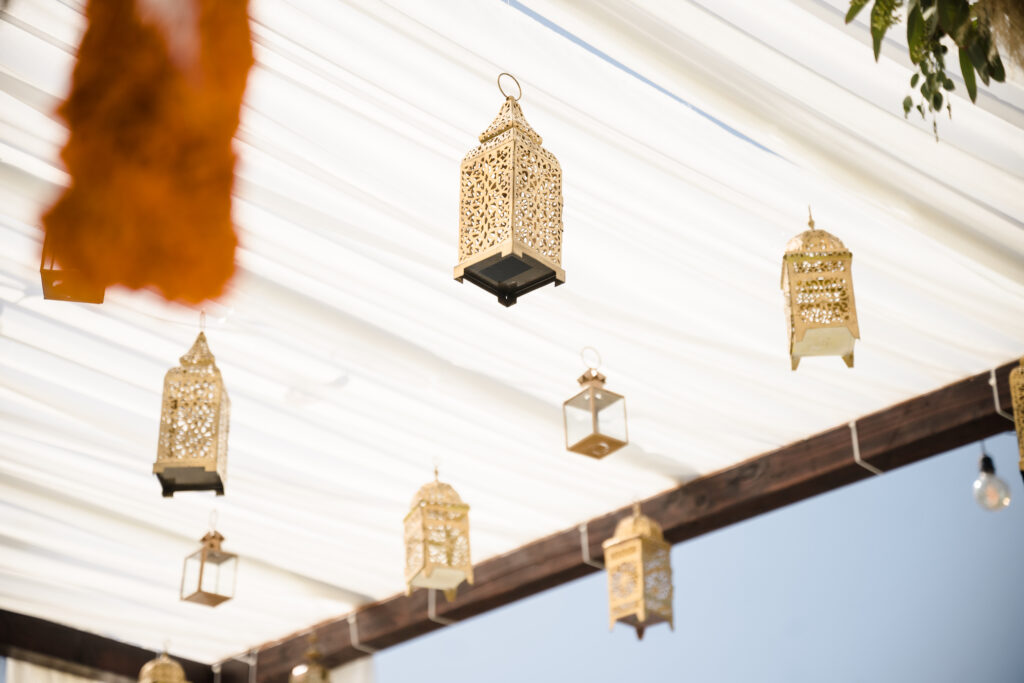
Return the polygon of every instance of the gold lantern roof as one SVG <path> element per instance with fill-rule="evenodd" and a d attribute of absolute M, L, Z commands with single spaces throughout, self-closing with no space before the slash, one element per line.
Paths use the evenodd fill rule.
<path fill-rule="evenodd" d="M 813 217 L 809 216 L 808 229 L 787 242 L 783 260 L 781 286 L 784 292 L 785 311 L 790 341 L 791 368 L 795 371 L 804 356 L 840 355 L 849 368 L 854 364 L 854 341 L 860 338 L 851 271 L 852 254 L 838 237 L 826 231 L 815 228 Z"/>
<path fill-rule="evenodd" d="M 468 153 L 461 164 L 458 265 L 454 268 L 454 278 L 460 282 L 466 279 L 497 296 L 500 303 L 511 307 L 521 295 L 553 282 L 558 285 L 566 280 L 560 265 L 562 240 L 562 177 L 560 165 L 554 155 L 542 147 L 542 138 L 528 123 L 516 98 L 508 94 L 495 119 L 479 137 L 480 145 Z"/>
<path fill-rule="evenodd" d="M 1011 370 L 1009 378 L 1009 384 L 1012 401 L 1014 421 L 1020 455 L 1019 468 L 1024 478 L 1024 358 L 1022 358 L 1020 364 Z"/>
<path fill-rule="evenodd" d="M 670 546 L 664 539 L 663 532 L 659 524 L 642 513 L 639 504 L 635 504 L 631 515 L 618 523 L 613 537 L 603 542 L 606 571 L 608 577 L 610 630 L 618 621 L 636 628 L 638 639 L 642 639 L 646 628 L 657 623 L 667 623 L 673 628 L 672 599 L 673 595 Z"/>
<path fill-rule="evenodd" d="M 464 581 L 473 584 L 473 571 L 470 553 L 468 507 L 450 484 L 439 481 L 435 468 L 435 480 L 421 487 L 412 499 L 409 511 L 404 520 L 404 539 L 406 551 L 405 577 L 408 595 L 417 587 L 442 590 L 449 601 L 455 598 L 457 587 Z"/>
<path fill-rule="evenodd" d="M 138 679 L 139 683 L 188 683 L 183 668 L 179 663 L 172 659 L 164 652 L 154 659 L 144 664 L 140 671 Z"/>
<path fill-rule="evenodd" d="M 180 366 L 170 369 L 165 375 L 157 458 L 152 470 L 159 480 L 165 497 L 173 496 L 177 491 L 212 490 L 223 496 L 226 479 L 227 447 L 230 410 L 230 400 L 204 333 L 200 332 L 191 348 L 180 359 Z"/>

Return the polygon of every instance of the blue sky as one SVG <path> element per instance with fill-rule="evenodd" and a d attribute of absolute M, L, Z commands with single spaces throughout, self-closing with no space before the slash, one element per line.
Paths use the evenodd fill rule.
<path fill-rule="evenodd" d="M 608 633 L 605 574 L 595 574 L 382 652 L 376 657 L 377 683 L 510 683 L 560 681 L 639 681 L 837 683 L 860 681 L 1010 683 L 1024 681 L 1024 486 L 1017 471 L 1016 443 L 1011 432 L 985 441 L 999 472 L 1010 484 L 1015 497 L 1009 508 L 992 514 L 977 507 L 969 490 L 977 473 L 978 445 L 968 446 L 675 546 L 673 550 L 675 632 L 662 625 L 649 630 L 641 643 L 624 625 Z"/>

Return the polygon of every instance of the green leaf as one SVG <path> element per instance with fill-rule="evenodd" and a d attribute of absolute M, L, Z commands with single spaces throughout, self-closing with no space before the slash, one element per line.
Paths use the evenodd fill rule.
<path fill-rule="evenodd" d="M 871 12 L 871 33 L 873 41 L 873 49 L 876 62 L 879 60 L 881 44 L 884 36 L 890 25 L 891 18 L 890 9 L 886 3 L 876 0 Z"/>
<path fill-rule="evenodd" d="M 907 24 L 907 36 L 910 60 L 915 64 L 919 63 L 927 54 L 926 43 L 924 37 L 925 27 L 923 17 L 919 7 L 915 7 L 908 13 Z"/>
<path fill-rule="evenodd" d="M 977 92 L 977 86 L 974 73 L 974 67 L 969 56 L 962 47 L 959 51 L 959 60 L 966 88 L 972 102 L 976 102 Z"/>
<path fill-rule="evenodd" d="M 955 85 L 951 79 L 947 78 L 943 81 L 942 86 L 946 91 L 950 91 L 954 90 Z"/>
<path fill-rule="evenodd" d="M 905 118 L 907 117 L 911 108 L 913 104 L 911 96 L 906 96 L 902 102 Z"/>
<path fill-rule="evenodd" d="M 910 82 L 911 88 L 916 87 L 918 82 L 920 78 L 920 73 L 915 73 L 912 77 Z"/>
<path fill-rule="evenodd" d="M 863 8 L 868 4 L 869 0 L 851 0 L 850 7 L 845 18 L 845 23 L 847 24 L 851 23 Z"/>
<path fill-rule="evenodd" d="M 930 39 L 935 35 L 938 28 L 938 15 L 937 8 L 934 3 L 932 5 L 922 10 L 922 15 L 924 20 L 926 37 Z"/>
<path fill-rule="evenodd" d="M 937 0 L 938 16 L 939 25 L 946 33 L 953 37 L 958 44 L 962 44 L 963 38 L 970 24 L 970 8 L 967 0 Z"/>
<path fill-rule="evenodd" d="M 943 102 L 943 96 L 941 92 L 935 92 L 932 97 L 931 103 L 934 110 L 940 110 L 942 106 Z"/>
<path fill-rule="evenodd" d="M 989 85 L 989 78 L 987 56 L 987 51 L 980 40 L 975 40 L 966 46 L 970 61 L 985 85 Z"/>
<path fill-rule="evenodd" d="M 998 82 L 1005 82 L 1005 69 L 997 52 L 988 62 L 989 69 L 988 69 L 992 79 Z"/>

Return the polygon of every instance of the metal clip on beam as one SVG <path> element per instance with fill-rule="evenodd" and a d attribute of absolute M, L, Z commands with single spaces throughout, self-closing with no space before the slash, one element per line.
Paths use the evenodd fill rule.
<path fill-rule="evenodd" d="M 590 553 L 589 547 L 588 526 L 585 522 L 579 525 L 580 539 L 583 563 L 592 567 L 599 569 L 605 569 L 603 564 L 592 559 Z"/>
<path fill-rule="evenodd" d="M 989 383 L 992 389 L 994 404 L 996 413 L 1001 416 L 1012 422 L 1014 421 L 1013 415 L 1009 414 L 1002 410 L 999 397 L 995 368 L 990 370 Z"/>
<path fill-rule="evenodd" d="M 377 649 L 360 643 L 356 618 L 358 613 L 353 612 L 346 616 L 350 631 L 350 643 L 353 649 L 369 654 L 373 654 L 377 652 Z"/>
<path fill-rule="evenodd" d="M 436 612 L 436 589 L 428 589 L 428 619 L 433 622 L 446 626 L 455 623 L 455 621 L 447 618 L 438 616 Z"/>
<path fill-rule="evenodd" d="M 851 433 L 854 459 L 857 464 L 876 475 L 881 475 L 885 472 L 862 459 L 859 444 L 859 439 L 856 426 L 856 421 L 850 421 L 849 426 Z"/>

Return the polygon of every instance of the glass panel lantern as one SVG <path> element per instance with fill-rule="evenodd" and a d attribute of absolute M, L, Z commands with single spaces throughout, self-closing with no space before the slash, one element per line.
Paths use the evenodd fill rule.
<path fill-rule="evenodd" d="M 47 230 L 44 238 L 40 269 L 40 273 L 44 299 L 102 304 L 104 300 L 105 294 L 105 288 L 101 285 L 94 284 L 79 271 L 63 268 L 57 263 L 55 253 L 55 240 L 51 230 Z"/>
<path fill-rule="evenodd" d="M 289 683 L 329 683 L 330 679 L 329 672 L 320 662 L 322 656 L 316 645 L 316 633 L 309 635 L 310 648 L 306 654 L 306 662 L 300 664 L 293 668 L 289 677 Z"/>
<path fill-rule="evenodd" d="M 581 392 L 563 404 L 566 447 L 570 451 L 600 459 L 618 450 L 628 443 L 625 401 L 623 396 L 604 389 L 606 378 L 594 368 L 589 368 L 578 380 L 583 388 Z"/>
<path fill-rule="evenodd" d="M 1020 365 L 1012 370 L 1009 377 L 1009 383 L 1012 400 L 1013 412 L 1020 457 L 1019 466 L 1022 475 L 1024 479 L 1024 358 L 1022 358 Z"/>
<path fill-rule="evenodd" d="M 214 607 L 232 598 L 234 594 L 237 570 L 237 555 L 223 551 L 221 547 L 224 537 L 216 531 L 210 531 L 201 540 L 201 548 L 185 559 L 179 599 Z"/>
<path fill-rule="evenodd" d="M 223 496 L 226 477 L 227 447 L 230 407 L 230 401 L 204 333 L 200 332 L 191 349 L 180 359 L 181 365 L 168 371 L 165 377 L 157 458 L 153 470 L 161 484 L 163 495 L 168 498 L 178 491 L 199 491 L 212 490 Z"/>
<path fill-rule="evenodd" d="M 643 515 L 637 503 L 631 516 L 620 521 L 613 537 L 603 542 L 604 558 L 608 579 L 610 630 L 617 621 L 632 626 L 636 629 L 638 639 L 642 639 L 646 627 L 659 623 L 667 623 L 674 631 L 672 604 L 673 591 L 669 544 L 664 541 L 661 527 L 651 519 Z"/>
<path fill-rule="evenodd" d="M 810 229 L 793 238 L 787 245 L 783 264 L 781 284 L 785 299 L 785 311 L 790 339 L 791 368 L 796 370 L 802 357 L 809 356 L 841 356 L 849 368 L 854 366 L 854 340 L 860 337 L 852 283 L 851 266 L 852 255 L 838 238 L 825 231 L 814 229 L 814 220 L 810 218 L 808 224 Z"/>
<path fill-rule="evenodd" d="M 172 659 L 164 652 L 158 657 L 146 663 L 139 672 L 138 683 L 188 683 L 183 669 L 180 664 Z"/>
<path fill-rule="evenodd" d="M 506 100 L 489 128 L 479 136 L 480 146 L 469 152 L 461 163 L 459 263 L 454 270 L 454 278 L 461 282 L 465 279 L 493 294 L 505 307 L 515 304 L 519 296 L 552 282 L 558 285 L 565 282 L 565 272 L 560 268 L 562 236 L 562 171 L 555 156 L 542 147 L 542 138 L 527 123 L 516 98 L 506 95 Z"/>
<path fill-rule="evenodd" d="M 422 487 L 413 498 L 410 510 L 404 521 L 404 535 L 406 551 L 405 578 L 409 596 L 415 587 L 442 590 L 448 601 L 454 600 L 457 588 L 464 580 L 473 585 L 473 570 L 470 558 L 468 507 L 450 485 L 438 481 L 435 470 L 435 480 Z"/>

